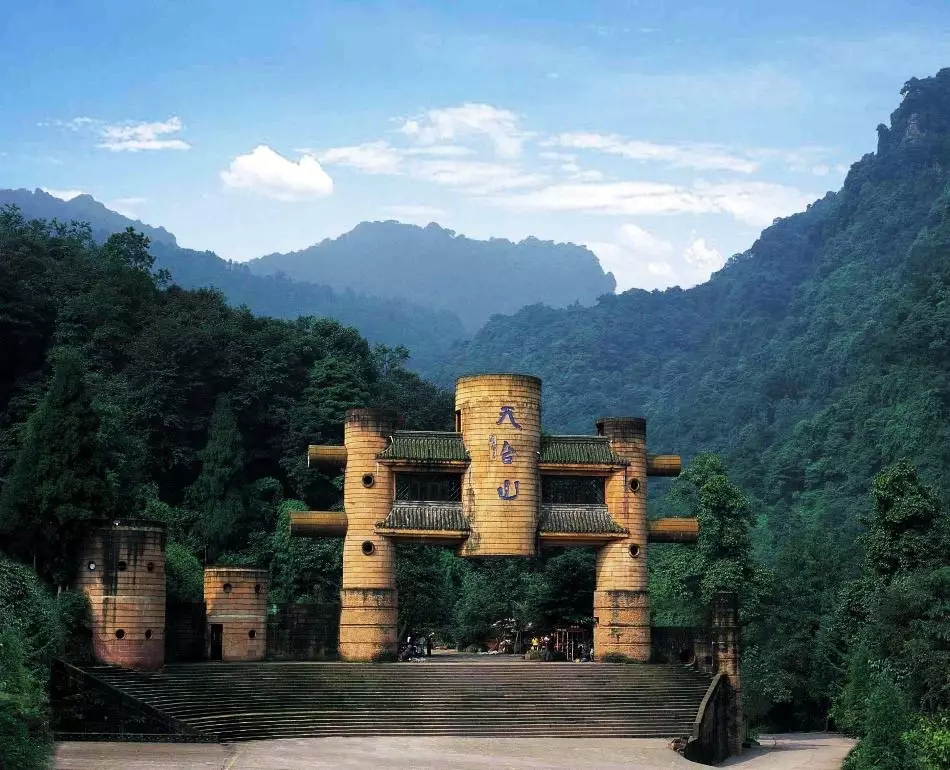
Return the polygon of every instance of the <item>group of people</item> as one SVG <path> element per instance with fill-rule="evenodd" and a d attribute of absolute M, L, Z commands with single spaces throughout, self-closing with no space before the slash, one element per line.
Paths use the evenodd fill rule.
<path fill-rule="evenodd" d="M 564 655 L 562 659 L 586 662 L 591 660 L 592 648 L 582 640 L 573 646 L 573 650 L 564 649 L 560 640 L 551 635 L 545 635 L 540 638 L 536 637 L 532 638 L 532 651 L 541 653 L 542 661 L 551 662 Z"/>
<path fill-rule="evenodd" d="M 407 636 L 406 643 L 401 647 L 398 657 L 398 661 L 406 661 L 415 658 L 431 657 L 434 634 L 430 633 L 429 635 L 423 638 L 415 638 L 411 636 Z"/>

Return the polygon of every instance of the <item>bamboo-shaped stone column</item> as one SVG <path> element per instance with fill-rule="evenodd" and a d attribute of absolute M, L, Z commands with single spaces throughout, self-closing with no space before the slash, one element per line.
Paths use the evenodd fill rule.
<path fill-rule="evenodd" d="M 536 552 L 540 490 L 538 460 L 540 447 L 541 381 L 534 376 L 511 374 L 486 374 L 459 378 L 456 384 L 456 405 L 457 427 L 471 456 L 471 462 L 463 477 L 462 490 L 463 512 L 471 523 L 472 531 L 460 554 L 467 557 L 534 556 Z"/>
<path fill-rule="evenodd" d="M 647 480 L 646 421 L 641 418 L 607 418 L 597 422 L 597 433 L 608 437 L 613 451 L 628 461 L 628 465 L 617 470 L 606 478 L 605 497 L 611 518 L 630 532 L 626 538 L 615 540 L 601 547 L 596 559 L 596 584 L 594 596 L 594 652 L 599 660 L 616 657 L 639 662 L 648 662 L 651 654 L 651 637 L 646 555 L 647 533 Z"/>
<path fill-rule="evenodd" d="M 377 454 L 385 448 L 395 427 L 396 415 L 390 411 L 374 409 L 353 409 L 346 413 L 344 430 L 346 453 L 344 500 L 347 525 L 343 548 L 343 578 L 339 635 L 339 656 L 344 661 L 378 661 L 394 658 L 397 651 L 397 594 L 395 574 L 395 546 L 389 539 L 375 533 L 375 524 L 388 516 L 394 495 L 393 474 L 387 466 L 377 463 Z"/>

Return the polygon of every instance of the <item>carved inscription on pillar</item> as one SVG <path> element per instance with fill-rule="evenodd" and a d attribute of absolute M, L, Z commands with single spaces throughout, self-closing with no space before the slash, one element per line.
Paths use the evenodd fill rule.
<path fill-rule="evenodd" d="M 473 533 L 462 548 L 462 556 L 530 556 L 535 554 L 539 489 L 537 458 L 540 447 L 540 381 L 533 377 L 522 375 L 497 374 L 462 378 L 457 382 L 456 403 L 464 442 L 471 454 L 471 463 L 463 479 L 463 511 L 471 523 Z"/>
<path fill-rule="evenodd" d="M 497 490 L 499 499 L 509 501 L 517 499 L 520 489 L 520 480 L 504 478 Z M 514 407 L 510 405 L 502 405 L 499 410 L 497 425 L 503 426 L 506 422 L 520 432 L 523 428 L 517 421 Z M 509 439 L 503 439 L 502 448 L 498 457 L 503 465 L 512 465 L 515 455 L 515 449 Z M 497 438 L 494 433 L 490 438 L 491 460 L 496 461 Z"/>

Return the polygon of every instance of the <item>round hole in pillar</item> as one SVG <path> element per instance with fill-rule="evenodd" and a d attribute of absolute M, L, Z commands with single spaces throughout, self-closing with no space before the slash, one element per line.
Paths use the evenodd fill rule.
<path fill-rule="evenodd" d="M 126 561 L 122 560 L 121 560 L 117 563 L 117 567 L 118 571 L 124 571 L 127 569 L 127 565 Z"/>
<path fill-rule="evenodd" d="M 229 593 L 233 590 L 233 586 L 229 583 L 225 583 L 223 586 L 223 590 L 225 593 Z"/>
<path fill-rule="evenodd" d="M 375 476 L 371 473 L 366 473 L 362 475 L 361 480 L 362 485 L 366 488 L 370 488 L 374 486 L 375 482 Z"/>
<path fill-rule="evenodd" d="M 636 493 L 640 490 L 641 486 L 640 480 L 637 478 L 631 478 L 628 484 L 630 491 Z"/>
<path fill-rule="evenodd" d="M 256 636 L 256 630 L 252 629 L 248 631 L 248 635 L 249 639 L 254 639 Z"/>
<path fill-rule="evenodd" d="M 152 633 L 151 629 L 146 629 L 146 630 L 144 635 L 146 640 L 151 639 L 152 635 Z"/>
<path fill-rule="evenodd" d="M 124 630 L 120 628 L 115 631 L 115 637 L 120 640 L 124 638 L 125 634 Z"/>
<path fill-rule="evenodd" d="M 372 541 L 366 540 L 361 545 L 361 550 L 363 554 L 367 556 L 372 555 L 375 551 L 375 546 Z"/>
<path fill-rule="evenodd" d="M 641 550 L 639 544 L 631 544 L 628 549 L 631 557 L 635 558 L 639 557 Z"/>
<path fill-rule="evenodd" d="M 255 594 L 260 594 L 262 590 L 262 586 L 260 583 L 256 583 L 258 584 L 255 584 L 254 589 Z"/>
<path fill-rule="evenodd" d="M 154 563 L 150 561 L 149 563 L 148 561 L 146 568 L 148 572 L 153 572 L 154 570 Z"/>
<path fill-rule="evenodd" d="M 94 571 L 97 569 L 97 565 L 95 561 L 89 561 L 87 566 L 89 571 Z"/>

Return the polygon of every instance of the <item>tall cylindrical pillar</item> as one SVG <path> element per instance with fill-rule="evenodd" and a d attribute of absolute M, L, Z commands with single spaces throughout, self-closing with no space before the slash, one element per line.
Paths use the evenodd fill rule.
<path fill-rule="evenodd" d="M 628 465 L 615 471 L 605 481 L 605 498 L 611 517 L 629 532 L 628 536 L 602 546 L 597 554 L 594 602 L 594 651 L 599 660 L 616 657 L 639 662 L 648 662 L 651 654 L 651 636 L 646 555 L 647 533 L 647 483 L 646 422 L 643 418 L 609 418 L 597 422 L 598 434 L 609 437 L 612 451 L 628 460 Z"/>
<path fill-rule="evenodd" d="M 396 415 L 386 410 L 370 409 L 355 409 L 347 411 L 345 421 L 345 442 L 347 457 L 344 481 L 344 502 L 347 524 L 343 547 L 343 582 L 341 592 L 339 655 L 343 661 L 376 661 L 394 658 L 397 651 L 397 594 L 395 574 L 395 547 L 391 540 L 375 533 L 375 524 L 385 519 L 391 510 L 394 493 L 394 476 L 388 467 L 377 462 L 376 457 L 387 445 L 396 423 Z"/>
<path fill-rule="evenodd" d="M 268 571 L 259 568 L 228 566 L 214 566 L 204 569 L 204 595 L 206 611 L 208 657 L 231 662 L 263 661 L 266 651 Z"/>
<path fill-rule="evenodd" d="M 163 525 L 148 521 L 117 520 L 95 527 L 88 535 L 83 546 L 77 584 L 90 600 L 92 620 L 93 652 L 98 662 L 140 670 L 159 670 L 164 664 L 165 629 L 165 529 Z"/>
<path fill-rule="evenodd" d="M 502 556 L 535 556 L 540 484 L 538 461 L 540 447 L 541 381 L 533 376 L 510 374 L 488 374 L 461 378 L 456 383 L 456 419 L 472 461 L 463 477 L 462 495 L 463 511 L 472 524 L 473 533 L 467 540 L 460 553 L 467 557 Z"/>
<path fill-rule="evenodd" d="M 728 731 L 731 756 L 741 753 L 745 733 L 741 691 L 740 666 L 740 630 L 738 614 L 738 595 L 733 592 L 718 592 L 713 597 L 712 620 L 712 630 L 715 648 L 716 671 L 727 676 L 730 687 L 730 701 L 728 717 Z"/>

